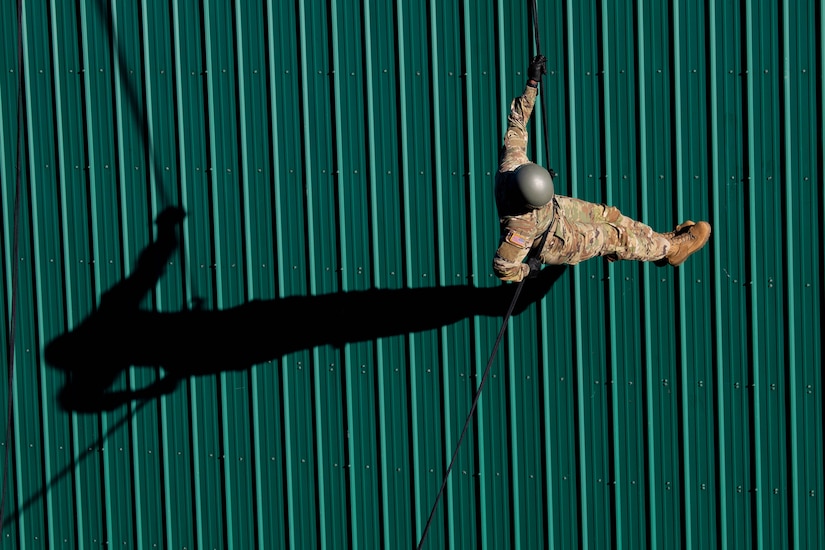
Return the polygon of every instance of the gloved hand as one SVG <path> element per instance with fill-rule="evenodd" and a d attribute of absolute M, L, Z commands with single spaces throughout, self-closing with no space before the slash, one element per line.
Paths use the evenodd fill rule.
<path fill-rule="evenodd" d="M 540 82 L 543 74 L 546 74 L 546 57 L 540 54 L 532 59 L 527 69 L 528 78 L 537 82 Z"/>
<path fill-rule="evenodd" d="M 527 263 L 530 269 L 528 276 L 528 278 L 536 278 L 541 270 L 541 264 L 540 260 L 536 257 L 530 257 L 527 259 Z"/>

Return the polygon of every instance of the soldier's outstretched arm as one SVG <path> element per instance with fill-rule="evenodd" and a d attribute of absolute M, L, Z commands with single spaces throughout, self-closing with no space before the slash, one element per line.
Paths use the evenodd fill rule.
<path fill-rule="evenodd" d="M 532 114 L 538 92 L 537 86 L 546 70 L 546 58 L 540 55 L 533 58 L 528 67 L 528 76 L 523 93 L 512 100 L 508 117 L 508 124 L 504 140 L 504 148 L 518 148 L 526 151 L 528 137 L 527 124 Z"/>
<path fill-rule="evenodd" d="M 135 268 L 131 274 L 106 292 L 101 299 L 100 307 L 115 307 L 120 309 L 137 308 L 142 300 L 154 287 L 158 282 L 170 257 L 176 249 L 178 244 L 176 231 L 186 214 L 181 208 L 171 207 L 162 211 L 156 219 L 157 231 L 157 239 L 148 245 L 140 254 Z"/>

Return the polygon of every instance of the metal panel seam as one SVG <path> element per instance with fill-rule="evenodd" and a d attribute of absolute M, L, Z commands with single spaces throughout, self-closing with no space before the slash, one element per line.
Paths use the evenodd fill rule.
<path fill-rule="evenodd" d="M 798 366 L 796 356 L 796 338 L 789 338 L 787 343 L 788 349 L 788 374 L 790 419 L 791 493 L 793 502 L 799 502 L 801 494 L 798 466 L 799 457 L 798 380 Z M 788 334 L 795 334 L 796 302 L 794 286 L 795 276 L 795 255 L 792 223 L 793 219 L 792 205 L 793 175 L 790 162 L 785 161 L 785 237 L 784 242 L 787 258 L 785 266 L 787 271 L 786 298 Z M 783 0 L 781 10 L 784 57 L 782 61 L 784 100 L 782 107 L 785 134 L 784 145 L 785 160 L 791 158 L 794 137 L 791 131 L 790 99 L 790 47 L 789 6 L 787 0 Z M 792 539 L 798 546 L 800 539 L 800 531 L 799 511 L 791 515 L 791 525 Z"/>
<path fill-rule="evenodd" d="M 655 484 L 657 465 L 653 451 L 655 444 L 653 431 L 655 415 L 653 393 L 654 382 L 653 377 L 654 368 L 652 355 L 647 352 L 645 366 L 646 390 L 645 396 L 647 417 L 648 421 L 646 439 L 648 457 L 647 490 L 647 512 L 649 516 L 647 534 L 656 549 L 657 537 L 652 536 L 651 530 L 660 523 L 658 516 L 658 492 Z M 639 140 L 640 146 L 639 161 L 642 167 L 648 164 L 648 146 L 647 117 L 648 113 L 647 88 L 647 64 L 643 1 L 637 5 L 638 74 L 639 106 Z M 653 276 L 649 264 L 643 266 L 643 282 L 646 298 L 643 305 L 645 318 L 645 342 L 649 343 L 653 341 L 653 335 L 651 322 L 652 316 L 651 300 L 649 299 Z M 650 201 L 648 191 L 649 179 L 648 170 L 640 170 L 641 196 L 641 212 L 644 219 L 649 219 Z"/>
<path fill-rule="evenodd" d="M 709 85 L 710 135 L 711 145 L 710 150 L 711 164 L 710 169 L 712 182 L 720 182 L 720 162 L 718 145 L 720 128 L 720 115 L 718 71 L 719 46 L 717 41 L 716 0 L 710 0 L 708 5 L 709 19 L 709 58 L 710 70 Z M 726 487 L 728 482 L 725 464 L 727 460 L 725 445 L 718 445 L 717 467 L 719 478 L 717 485 L 719 489 L 717 498 L 719 507 L 718 517 L 723 518 L 727 515 L 728 505 Z M 721 318 L 723 309 L 722 296 L 722 279 L 719 272 L 722 260 L 720 247 L 714 245 L 712 252 L 715 271 L 713 279 L 714 299 L 713 307 L 717 318 Z M 722 322 L 716 322 L 715 327 L 715 338 L 714 345 L 716 361 L 716 386 L 720 389 L 724 387 L 724 367 L 722 349 L 725 344 Z M 712 194 L 712 211 L 714 220 L 720 220 L 722 215 L 721 197 L 718 185 L 713 185 Z M 726 441 L 724 415 L 720 413 L 717 423 L 716 442 Z M 716 538 L 722 541 L 722 547 L 726 549 L 729 536 L 727 522 L 719 521 L 720 534 Z M 718 411 L 725 411 L 725 393 L 717 389 L 716 406 Z"/>
<path fill-rule="evenodd" d="M 611 90 L 610 41 L 611 37 L 608 0 L 601 0 L 600 13 L 601 74 L 603 121 L 602 147 L 604 152 L 604 162 L 605 200 L 606 204 L 614 204 L 611 177 L 613 173 L 615 160 L 613 128 L 616 123 L 608 96 Z M 622 453 L 616 447 L 616 434 L 620 432 L 619 417 L 619 403 L 618 388 L 619 370 L 618 359 L 615 353 L 608 358 L 611 382 L 609 391 L 613 454 L 612 461 L 613 490 L 610 494 L 615 516 L 611 518 L 616 541 L 621 544 L 624 537 L 624 511 L 619 493 L 624 492 L 621 475 L 622 467 Z M 613 316 L 617 310 L 616 299 L 615 267 L 610 263 L 607 267 L 607 291 L 606 306 Z M 615 322 L 610 322 L 608 329 L 608 337 L 611 348 L 615 350 L 618 338 Z"/>
<path fill-rule="evenodd" d="M 684 305 L 686 301 L 686 278 L 683 272 L 678 279 L 678 297 L 680 350 L 681 378 L 680 390 L 683 452 L 681 469 L 683 478 L 682 490 L 684 522 L 682 526 L 682 534 L 688 548 L 693 548 L 694 522 L 692 501 L 693 497 L 691 471 L 693 443 L 689 435 L 689 416 L 685 410 L 685 404 L 689 401 L 687 380 L 689 376 L 689 370 L 687 352 L 687 329 L 688 323 Z M 682 178 L 684 167 L 684 147 L 683 138 L 684 126 L 682 114 L 683 97 L 682 92 L 682 61 L 680 9 L 681 5 L 678 0 L 674 0 L 672 11 L 673 21 L 672 45 L 673 49 L 674 81 L 673 85 L 675 150 L 675 180 L 677 211 L 677 217 L 680 221 L 684 216 L 684 183 Z"/>
<path fill-rule="evenodd" d="M 579 421 L 577 432 L 579 456 L 586 456 L 586 441 L 584 424 L 581 419 L 585 417 L 584 411 L 583 346 L 583 339 L 575 337 L 582 334 L 582 298 L 581 294 L 582 276 L 578 269 L 573 269 L 572 280 L 575 349 L 575 369 L 577 381 L 577 410 Z M 576 113 L 576 97 L 575 76 L 576 67 L 573 43 L 567 42 L 568 90 L 569 112 Z M 578 512 L 581 526 L 581 547 L 588 548 L 590 544 L 589 503 L 586 491 L 580 491 L 580 508 Z M 578 126 L 571 115 L 567 135 L 570 160 L 577 158 Z M 567 29 L 566 37 L 576 36 L 573 18 L 574 0 L 567 0 L 566 5 L 567 17 L 565 23 Z M 570 196 L 577 196 L 579 176 L 576 162 L 569 162 L 571 187 L 570 185 Z M 579 489 L 587 484 L 587 470 L 579 468 L 577 474 Z"/>
<path fill-rule="evenodd" d="M 745 35 L 744 42 L 745 56 L 747 125 L 748 131 L 746 148 L 747 154 L 747 186 L 753 186 L 755 147 L 753 132 L 755 118 L 754 107 L 755 98 L 754 69 L 754 56 L 753 7 L 751 1 L 747 0 L 745 4 Z M 758 482 L 762 479 L 763 461 L 761 454 L 757 451 L 762 448 L 762 427 L 760 390 L 762 363 L 760 358 L 753 346 L 750 351 L 752 364 L 752 387 L 757 391 L 753 392 L 753 413 L 754 439 L 751 450 L 755 466 L 756 486 L 750 489 L 758 491 Z M 755 239 L 751 238 L 749 242 L 749 259 L 750 295 L 752 302 L 752 311 L 759 311 L 758 273 L 755 265 L 759 252 L 756 246 Z M 765 518 L 764 499 L 756 498 L 757 525 L 751 527 L 756 537 L 756 544 L 761 548 L 764 538 L 764 522 Z M 757 210 L 756 199 L 757 194 L 752 192 L 749 198 L 748 209 L 751 214 L 749 232 L 751 236 L 756 234 L 756 220 L 754 214 Z M 750 319 L 752 343 L 760 342 L 760 319 L 754 314 Z"/>

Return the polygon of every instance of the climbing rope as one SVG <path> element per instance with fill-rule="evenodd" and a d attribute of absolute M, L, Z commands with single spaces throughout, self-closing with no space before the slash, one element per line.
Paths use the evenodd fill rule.
<path fill-rule="evenodd" d="M 532 21 L 532 36 L 537 56 L 542 51 L 540 42 L 538 16 L 536 0 L 528 0 L 530 13 L 530 17 Z M 549 163 L 550 155 L 550 145 L 547 118 L 548 111 L 546 94 L 542 93 L 540 94 L 542 126 L 545 148 L 545 154 Z M 556 172 L 551 168 L 548 169 L 554 179 L 557 175 Z"/>
<path fill-rule="evenodd" d="M 523 278 L 518 284 L 511 303 L 503 321 L 478 387 L 475 393 L 470 410 L 466 418 L 450 461 L 446 469 L 438 492 L 423 530 L 417 546 L 418 550 L 422 548 L 435 514 L 436 510 L 445 490 L 448 479 L 457 457 L 460 448 L 477 408 L 481 393 L 489 376 L 493 362 L 523 287 L 526 278 Z M 536 4 L 536 0 L 528 0 L 530 16 L 532 21 L 531 36 L 536 48 L 537 56 L 541 52 Z M 546 118 L 546 101 L 542 106 L 542 120 L 547 158 L 549 158 L 549 143 Z M 527 260 L 534 258 L 544 246 L 548 234 L 546 230 L 542 235 L 539 245 L 531 250 Z M 555 172 L 550 168 L 550 172 L 555 178 Z"/>
<path fill-rule="evenodd" d="M 0 498 L 0 533 L 2 533 L 4 524 L 6 500 L 12 443 L 12 431 L 14 412 L 12 394 L 14 379 L 14 362 L 18 284 L 19 226 L 21 186 L 21 154 L 24 133 L 23 128 L 25 121 L 22 115 L 23 107 L 23 54 L 22 31 L 22 0 L 18 0 L 18 38 L 17 42 L 18 56 L 17 140 L 16 163 L 16 178 L 13 212 L 12 253 L 10 257 L 12 265 L 11 300 L 7 357 L 8 362 L 7 397 L 8 401 L 5 432 L 5 443 L 3 477 Z"/>
<path fill-rule="evenodd" d="M 443 477 L 441 485 L 437 494 L 417 547 L 421 549 L 428 532 L 439 502 L 445 489 L 448 478 L 457 457 L 459 449 L 467 431 L 476 410 L 481 393 L 489 374 L 494 358 L 515 306 L 522 289 L 523 280 L 517 285 L 515 294 L 500 329 L 490 357 L 487 364 L 480 383 L 476 391 L 471 407 L 464 424 L 450 461 Z"/>
<path fill-rule="evenodd" d="M 503 321 L 496 340 L 479 385 L 475 393 L 470 410 L 464 424 L 450 461 L 443 477 L 442 482 L 417 547 L 420 550 L 426 537 L 439 502 L 446 487 L 449 475 L 453 467 L 461 445 L 477 408 L 481 393 L 488 378 L 497 351 L 517 302 L 526 278 L 519 282 L 508 310 Z M 549 232 L 544 231 L 538 247 L 534 248 L 528 257 L 534 257 L 543 247 Z"/>

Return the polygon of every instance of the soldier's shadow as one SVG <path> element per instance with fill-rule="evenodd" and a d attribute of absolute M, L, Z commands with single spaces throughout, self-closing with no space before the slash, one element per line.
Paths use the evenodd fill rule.
<path fill-rule="evenodd" d="M 503 317 L 511 306 L 518 285 L 512 284 L 486 288 L 461 285 L 398 290 L 378 289 L 310 296 L 295 296 L 269 300 L 254 300 L 232 308 L 217 310 L 190 309 L 174 312 L 160 312 L 141 309 L 139 304 L 158 282 L 166 262 L 177 246 L 177 226 L 183 218 L 182 210 L 168 209 L 157 218 L 158 236 L 141 254 L 134 272 L 103 295 L 97 309 L 75 329 L 54 339 L 45 349 L 46 362 L 68 375 L 59 395 L 60 405 L 67 411 L 94 412 L 114 409 L 136 399 L 150 399 L 174 391 L 180 380 L 195 376 L 240 370 L 298 351 L 329 344 L 338 346 L 390 336 L 408 334 L 445 326 L 473 316 Z M 545 267 L 536 278 L 525 281 L 512 314 L 517 315 L 544 296 L 565 270 L 564 266 Z M 124 370 L 132 367 L 161 367 L 162 374 L 155 383 L 143 388 L 113 391 L 112 386 Z"/>

